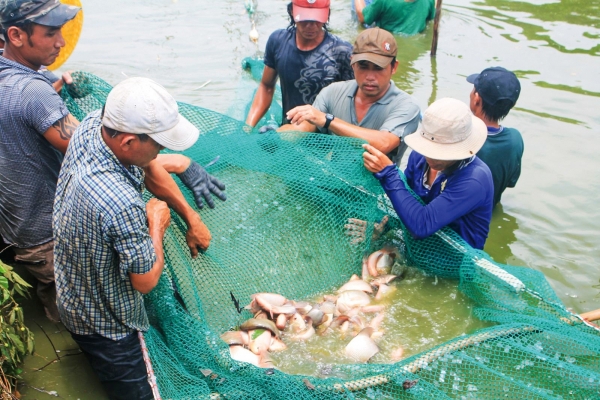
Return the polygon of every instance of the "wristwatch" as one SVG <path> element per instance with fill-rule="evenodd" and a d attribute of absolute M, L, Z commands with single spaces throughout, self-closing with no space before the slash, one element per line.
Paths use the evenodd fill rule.
<path fill-rule="evenodd" d="M 326 121 L 324 125 L 323 124 L 323 129 L 328 129 L 331 123 L 334 119 L 335 118 L 332 114 L 328 113 L 325 115 Z"/>

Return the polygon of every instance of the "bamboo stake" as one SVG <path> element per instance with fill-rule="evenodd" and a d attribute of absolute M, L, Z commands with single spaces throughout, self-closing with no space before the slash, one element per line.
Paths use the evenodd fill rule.
<path fill-rule="evenodd" d="M 434 17 L 433 37 L 430 55 L 432 57 L 436 57 L 438 39 L 439 27 L 439 23 L 441 16 L 442 4 L 442 0 L 437 0 L 435 19 Z"/>

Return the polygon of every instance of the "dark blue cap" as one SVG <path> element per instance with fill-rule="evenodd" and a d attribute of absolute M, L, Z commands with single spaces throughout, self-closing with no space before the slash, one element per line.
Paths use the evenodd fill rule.
<path fill-rule="evenodd" d="M 10 26 L 27 21 L 31 21 L 37 24 L 53 27 L 60 27 L 70 20 L 74 18 L 81 8 L 63 4 L 58 0 L 0 0 L 0 23 L 2 28 L 6 29 Z"/>
<path fill-rule="evenodd" d="M 476 92 L 480 95 L 485 102 L 494 105 L 498 100 L 509 99 L 514 105 L 518 99 L 521 88 L 519 80 L 514 73 L 501 67 L 492 67 L 484 70 L 478 74 L 473 74 L 467 77 L 467 81 L 474 84 Z"/>

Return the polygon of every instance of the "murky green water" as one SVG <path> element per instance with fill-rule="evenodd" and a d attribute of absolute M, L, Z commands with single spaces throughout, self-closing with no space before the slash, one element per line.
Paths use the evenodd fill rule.
<path fill-rule="evenodd" d="M 415 269 L 409 267 L 403 280 L 394 281 L 390 284 L 395 290 L 379 300 L 375 300 L 373 295 L 371 305 L 384 305 L 384 318 L 379 329 L 384 335 L 376 340 L 380 350 L 369 362 L 374 363 L 393 363 L 393 351 L 403 348 L 402 358 L 406 358 L 456 337 L 489 326 L 472 315 L 473 303 L 457 289 L 457 281 L 443 280 L 431 276 L 427 276 Z M 329 329 L 323 336 L 315 335 L 306 341 L 297 341 L 293 339 L 294 335 L 289 328 L 283 332 L 283 341 L 289 346 L 286 350 L 272 354 L 275 366 L 286 373 L 327 376 L 331 364 L 356 364 L 355 360 L 346 356 L 344 350 L 353 337 L 350 329 L 344 333 L 339 328 Z M 368 323 L 378 314 L 375 313 L 361 313 Z M 307 300 L 313 303 L 323 300 L 322 296 Z"/>
<path fill-rule="evenodd" d="M 600 170 L 600 0 L 480 0 L 444 0 L 437 59 L 428 57 L 432 31 L 410 38 L 398 38 L 400 67 L 393 79 L 398 86 L 412 94 L 422 109 L 437 98 L 454 97 L 467 101 L 471 86 L 464 78 L 489 66 L 501 65 L 516 72 L 521 79 L 522 94 L 517 105 L 505 121 L 505 125 L 516 127 L 523 133 L 525 144 L 522 175 L 516 188 L 505 192 L 501 205 L 494 212 L 490 235 L 485 249 L 496 261 L 532 268 L 543 272 L 564 303 L 578 312 L 600 308 L 600 211 L 596 204 L 600 194 L 600 181 L 596 171 Z M 84 31 L 75 52 L 62 69 L 87 70 L 114 84 L 128 76 L 146 76 L 162 82 L 179 100 L 223 112 L 243 100 L 240 63 L 243 58 L 263 50 L 270 32 L 287 25 L 286 1 L 260 0 L 257 26 L 260 36 L 258 49 L 248 39 L 250 24 L 242 0 L 214 2 L 183 0 L 83 1 L 85 16 Z M 63 398 L 94 398 L 81 392 L 81 387 L 95 388 L 98 383 L 60 369 L 46 386 L 55 388 Z M 356 36 L 357 28 L 350 18 L 350 0 L 332 0 L 331 31 L 350 41 Z M 441 282 L 436 286 L 424 278 L 419 296 L 428 295 L 433 304 L 445 302 L 453 292 L 452 285 Z M 456 335 L 469 328 L 468 309 L 465 305 L 465 320 L 448 321 Z M 54 398 L 25 386 L 22 393 L 28 398 Z M 404 341 L 414 336 L 416 348 L 420 328 L 410 325 Z M 435 332 L 436 325 L 425 318 L 417 321 L 421 328 Z M 38 333 L 38 352 L 53 350 Z M 27 365 L 26 380 L 34 379 L 31 357 Z M 417 310 L 423 309 L 415 296 L 410 304 L 399 302 Z M 413 321 L 409 312 L 402 317 L 404 323 Z M 66 385 L 75 378 L 81 386 Z M 449 331 L 437 327 L 442 335 Z"/>

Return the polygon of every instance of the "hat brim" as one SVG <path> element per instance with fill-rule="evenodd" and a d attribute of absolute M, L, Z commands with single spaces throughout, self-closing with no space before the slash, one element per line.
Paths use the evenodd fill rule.
<path fill-rule="evenodd" d="M 322 23 L 327 23 L 329 16 L 329 8 L 307 8 L 293 5 L 293 17 L 295 22 L 312 21 L 316 21 Z"/>
<path fill-rule="evenodd" d="M 165 148 L 175 151 L 182 151 L 187 149 L 193 145 L 197 140 L 199 136 L 199 130 L 184 117 L 180 113 L 178 117 L 179 121 L 175 126 L 165 131 L 148 134 L 149 137 Z"/>
<path fill-rule="evenodd" d="M 359 54 L 353 54 L 351 58 L 351 65 L 357 62 L 362 61 L 368 61 L 382 68 L 386 67 L 393 61 L 394 57 L 387 56 L 371 53 L 361 53 Z"/>
<path fill-rule="evenodd" d="M 478 118 L 472 115 L 471 133 L 465 141 L 447 144 L 435 142 L 426 138 L 424 134 L 422 125 L 420 125 L 416 132 L 405 137 L 405 143 L 415 151 L 430 159 L 447 161 L 454 160 L 461 160 L 469 158 L 475 155 L 481 149 L 487 138 L 487 128 L 484 122 Z"/>
<path fill-rule="evenodd" d="M 46 14 L 32 20 L 36 24 L 52 27 L 58 27 L 62 26 L 66 23 L 74 18 L 81 9 L 80 7 L 73 6 L 62 4 L 58 5 L 60 6 L 54 8 Z"/>
<path fill-rule="evenodd" d="M 468 82 L 474 84 L 476 83 L 476 81 L 480 74 L 478 73 L 474 74 L 469 75 L 466 79 L 467 81 Z"/>

